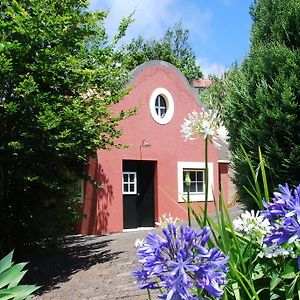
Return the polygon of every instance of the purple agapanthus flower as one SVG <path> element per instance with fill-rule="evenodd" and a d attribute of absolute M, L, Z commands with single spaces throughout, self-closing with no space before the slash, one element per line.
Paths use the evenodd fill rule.
<path fill-rule="evenodd" d="M 272 225 L 271 234 L 265 237 L 264 241 L 266 244 L 270 244 L 275 243 L 279 245 L 282 245 L 286 243 L 292 243 L 295 241 L 300 239 L 300 185 L 293 189 L 289 188 L 288 184 L 283 185 L 279 185 L 279 192 L 275 192 L 272 202 L 267 203 L 263 203 L 266 209 L 260 213 L 265 216 L 269 220 Z"/>
<path fill-rule="evenodd" d="M 138 282 L 142 283 L 141 288 L 158 289 L 162 292 L 160 298 L 169 300 L 184 299 L 198 299 L 197 289 L 208 295 L 220 298 L 223 293 L 221 286 L 226 284 L 226 277 L 228 257 L 224 257 L 223 253 L 219 250 L 215 248 L 209 249 L 205 247 L 209 237 L 209 230 L 206 226 L 198 232 L 194 229 L 190 227 L 182 225 L 178 227 L 170 223 L 167 229 L 163 229 L 164 238 L 152 232 L 148 233 L 145 243 L 138 247 L 138 255 L 140 259 L 141 268 L 133 272 Z"/>

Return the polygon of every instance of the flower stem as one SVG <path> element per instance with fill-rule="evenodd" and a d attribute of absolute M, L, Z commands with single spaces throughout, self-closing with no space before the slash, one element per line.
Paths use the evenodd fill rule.
<path fill-rule="evenodd" d="M 149 289 L 147 289 L 148 299 L 149 300 L 153 299 L 151 298 L 151 294 Z"/>
<path fill-rule="evenodd" d="M 188 224 L 191 228 L 191 220 L 190 205 L 190 186 L 188 186 L 187 189 L 187 194 L 188 210 Z"/>
<path fill-rule="evenodd" d="M 208 140 L 209 139 L 205 138 L 205 179 L 204 177 L 205 185 L 205 198 L 204 215 L 204 226 L 206 226 L 207 220 L 208 202 Z"/>

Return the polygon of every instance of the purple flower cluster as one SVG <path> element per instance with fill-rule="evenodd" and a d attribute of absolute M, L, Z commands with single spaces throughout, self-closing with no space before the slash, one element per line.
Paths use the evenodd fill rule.
<path fill-rule="evenodd" d="M 264 203 L 266 210 L 260 212 L 268 219 L 272 226 L 271 230 L 271 234 L 265 237 L 264 242 L 266 244 L 275 244 L 282 245 L 286 243 L 290 244 L 297 240 L 299 240 L 300 236 L 300 185 L 293 189 L 289 188 L 288 184 L 284 185 L 279 185 L 279 192 L 274 192 L 274 197 L 270 203 Z"/>
<path fill-rule="evenodd" d="M 169 224 L 167 229 L 163 229 L 164 238 L 152 232 L 148 233 L 145 243 L 138 247 L 138 254 L 141 264 L 141 268 L 132 273 L 136 277 L 138 282 L 142 282 L 141 288 L 154 289 L 160 289 L 161 293 L 160 298 L 169 300 L 184 299 L 199 299 L 200 294 L 204 299 L 204 294 L 220 298 L 223 292 L 220 286 L 226 284 L 226 277 L 228 257 L 224 257 L 223 253 L 216 248 L 206 249 L 205 245 L 209 239 L 209 230 L 206 226 L 199 232 L 192 228 L 187 226 L 180 226 L 177 228 L 174 224 Z"/>

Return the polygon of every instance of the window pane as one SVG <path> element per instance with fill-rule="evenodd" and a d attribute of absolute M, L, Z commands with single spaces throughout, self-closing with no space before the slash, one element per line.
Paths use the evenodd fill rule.
<path fill-rule="evenodd" d="M 164 96 L 158 95 L 155 100 L 155 110 L 158 116 L 162 118 L 165 116 L 167 108 L 166 102 L 164 98 L 162 97 Z"/>
<path fill-rule="evenodd" d="M 198 171 L 197 174 L 197 181 L 203 181 L 203 173 L 205 172 L 201 171 Z"/>
<path fill-rule="evenodd" d="M 199 192 L 203 192 L 203 182 L 198 182 L 197 185 L 197 191 Z"/>
<path fill-rule="evenodd" d="M 134 192 L 134 184 L 130 184 L 130 192 Z"/>
<path fill-rule="evenodd" d="M 128 186 L 129 185 L 125 184 L 123 186 L 123 192 L 128 192 Z"/>
<path fill-rule="evenodd" d="M 192 193 L 196 192 L 196 184 L 193 182 L 192 181 L 190 188 L 190 192 Z"/>
<path fill-rule="evenodd" d="M 158 108 L 159 106 L 160 100 L 160 96 L 157 96 L 155 100 L 155 107 Z"/>
<path fill-rule="evenodd" d="M 130 181 L 131 183 L 134 182 L 134 176 L 135 178 L 134 174 L 130 174 Z"/>
<path fill-rule="evenodd" d="M 191 181 L 196 181 L 196 172 L 194 171 L 190 171 L 190 177 Z"/>
<path fill-rule="evenodd" d="M 184 182 L 183 188 L 183 192 L 186 193 L 188 192 L 188 188 L 186 184 Z"/>
<path fill-rule="evenodd" d="M 123 182 L 128 182 L 128 174 L 124 173 L 123 176 Z"/>

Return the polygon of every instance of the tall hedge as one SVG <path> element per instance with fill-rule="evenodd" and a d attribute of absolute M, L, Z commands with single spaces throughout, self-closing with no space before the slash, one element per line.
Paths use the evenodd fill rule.
<path fill-rule="evenodd" d="M 300 180 L 300 50 L 300 0 L 259 0 L 252 3 L 251 12 L 253 20 L 250 51 L 240 67 L 235 67 L 225 78 L 226 86 L 224 96 L 223 114 L 231 137 L 230 147 L 232 152 L 235 171 L 235 180 L 240 197 L 250 206 L 252 206 L 251 198 L 245 191 L 244 186 L 249 187 L 249 170 L 240 146 L 244 147 L 254 164 L 258 165 L 258 146 L 261 147 L 267 167 L 269 186 L 272 191 L 278 184 L 287 182 L 292 185 L 299 184 Z"/>

